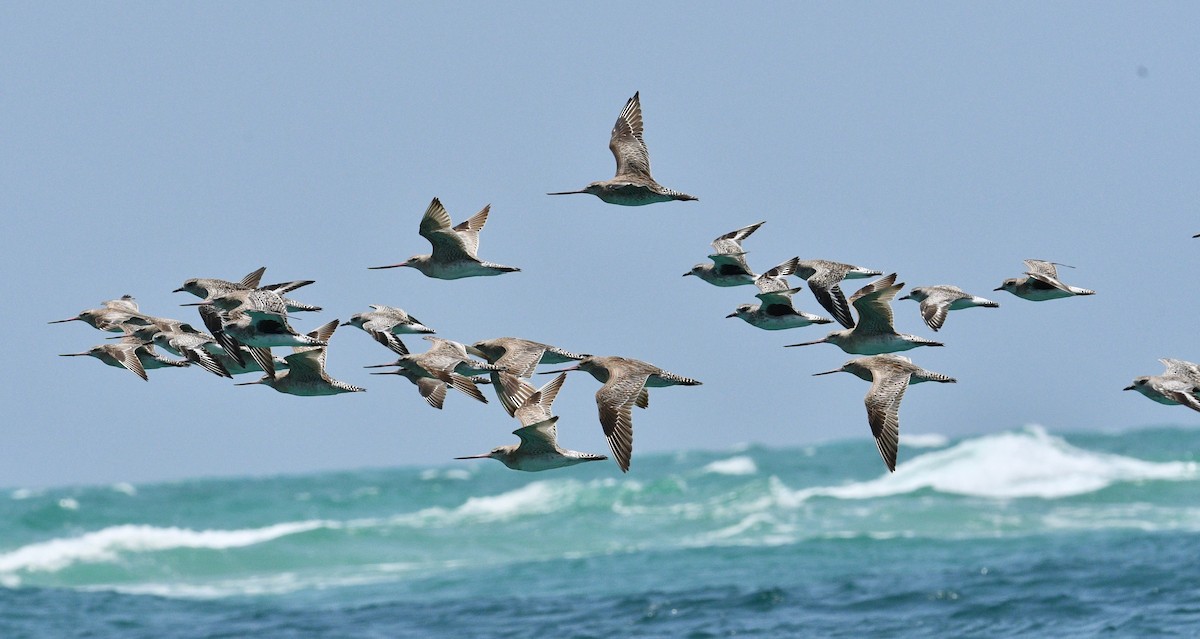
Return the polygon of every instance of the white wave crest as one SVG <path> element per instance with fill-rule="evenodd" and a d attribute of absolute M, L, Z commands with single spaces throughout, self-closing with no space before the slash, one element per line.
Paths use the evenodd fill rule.
<path fill-rule="evenodd" d="M 255 529 L 199 531 L 179 528 L 167 528 L 144 525 L 123 525 L 106 528 L 76 537 L 55 539 L 26 545 L 0 555 L 0 574 L 20 572 L 56 572 L 76 563 L 95 563 L 116 561 L 121 553 L 151 552 L 183 548 L 198 548 L 221 549 L 249 546 L 294 534 L 325 527 L 338 527 L 337 522 L 315 521 L 282 523 Z"/>
<path fill-rule="evenodd" d="M 753 459 L 748 456 L 736 456 L 728 459 L 714 461 L 708 464 L 701 469 L 702 472 L 733 476 L 750 475 L 757 473 L 757 467 Z"/>
<path fill-rule="evenodd" d="M 927 488 L 946 493 L 993 498 L 1037 497 L 1051 499 L 1094 492 L 1117 482 L 1149 480 L 1186 480 L 1198 478 L 1195 462 L 1151 462 L 1119 455 L 1090 451 L 1074 447 L 1061 438 L 1049 435 L 1040 427 L 1032 426 L 1022 431 L 1001 433 L 965 440 L 950 448 L 927 453 L 900 465 L 895 473 L 873 480 L 840 486 L 803 489 L 782 497 L 781 501 L 796 502 L 816 495 L 847 499 L 866 499 L 909 493 Z"/>
<path fill-rule="evenodd" d="M 909 433 L 902 436 L 901 445 L 906 447 L 915 448 L 939 448 L 945 446 L 949 443 L 949 438 L 944 435 L 935 433 Z"/>

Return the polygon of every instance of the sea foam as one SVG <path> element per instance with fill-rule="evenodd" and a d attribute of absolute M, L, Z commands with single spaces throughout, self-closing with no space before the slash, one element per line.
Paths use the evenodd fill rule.
<path fill-rule="evenodd" d="M 709 473 L 734 476 L 757 474 L 757 466 L 751 457 L 742 455 L 726 459 L 714 461 L 701 468 L 702 472 Z"/>
<path fill-rule="evenodd" d="M 839 486 L 809 488 L 795 491 L 787 501 L 802 501 L 815 495 L 845 499 L 867 499 L 909 493 L 924 489 L 953 494 L 994 498 L 1015 498 L 1032 497 L 1052 499 L 1094 492 L 1118 482 L 1150 480 L 1188 480 L 1197 478 L 1197 465 L 1192 462 L 1151 462 L 1124 456 L 1081 449 L 1035 425 L 1021 431 L 1007 432 L 968 439 L 948 448 L 923 454 L 900 465 L 895 473 L 872 480 Z"/>
<path fill-rule="evenodd" d="M 122 553 L 154 552 L 182 548 L 197 548 L 220 549 L 249 546 L 289 535 L 326 527 L 337 527 L 337 522 L 315 521 L 281 523 L 261 528 L 233 530 L 196 530 L 138 525 L 123 525 L 106 528 L 75 537 L 53 539 L 26 545 L 0 555 L 0 574 L 20 572 L 55 572 L 77 563 L 115 562 Z"/>

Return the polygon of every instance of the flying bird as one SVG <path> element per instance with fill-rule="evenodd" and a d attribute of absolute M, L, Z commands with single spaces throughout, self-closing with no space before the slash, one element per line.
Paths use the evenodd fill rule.
<path fill-rule="evenodd" d="M 851 328 L 831 332 L 824 338 L 815 341 L 785 345 L 791 347 L 827 343 L 835 344 L 844 351 L 851 354 L 872 355 L 902 351 L 922 346 L 944 346 L 944 344 L 909 334 L 899 334 L 894 329 L 891 302 L 904 283 L 894 283 L 897 275 L 893 273 L 861 288 L 850 298 L 850 303 L 858 313 L 858 323 Z"/>
<path fill-rule="evenodd" d="M 1027 270 L 1024 277 L 1006 279 L 1000 286 L 993 290 L 1003 290 L 1030 301 L 1044 301 L 1074 296 L 1093 295 L 1095 291 L 1068 285 L 1064 283 L 1058 278 L 1056 266 L 1071 266 L 1047 261 L 1029 259 L 1024 260 Z"/>
<path fill-rule="evenodd" d="M 928 381 L 944 383 L 956 383 L 953 378 L 915 366 L 907 357 L 885 354 L 853 359 L 847 362 L 841 368 L 814 374 L 823 375 L 846 371 L 873 384 L 864 398 L 870 427 L 880 454 L 890 472 L 895 472 L 899 441 L 899 425 L 898 414 L 900 404 L 908 385 Z"/>
<path fill-rule="evenodd" d="M 549 195 L 580 194 L 585 193 L 595 195 L 606 203 L 628 206 L 638 206 L 674 200 L 698 200 L 697 197 L 669 189 L 657 183 L 651 176 L 649 154 L 643 139 L 643 123 L 639 92 L 627 101 L 612 130 L 609 146 L 616 160 L 616 176 L 609 180 L 592 182 L 581 190 L 549 193 Z"/>
<path fill-rule="evenodd" d="M 844 328 L 851 328 L 855 325 L 846 299 L 839 285 L 845 279 L 855 279 L 878 276 L 883 272 L 848 264 L 826 260 L 798 260 L 795 267 L 795 274 L 806 281 L 819 304 L 829 312 Z"/>
<path fill-rule="evenodd" d="M 722 287 L 736 286 L 754 283 L 756 275 L 751 271 L 745 259 L 745 253 L 740 242 L 748 237 L 765 222 L 760 222 L 730 232 L 720 236 L 712 242 L 714 253 L 708 256 L 713 263 L 699 263 L 682 276 L 693 275 L 711 284 Z"/>
<path fill-rule="evenodd" d="M 919 307 L 924 321 L 932 330 L 937 331 L 941 328 L 945 321 L 949 311 L 977 307 L 999 307 L 998 303 L 984 298 L 971 295 L 956 286 L 946 285 L 936 285 L 925 287 L 915 287 L 906 295 L 897 299 L 902 300 L 912 299 L 920 303 Z"/>
<path fill-rule="evenodd" d="M 479 234 L 488 219 L 490 204 L 468 220 L 452 227 L 450 216 L 436 196 L 427 209 L 420 223 L 419 234 L 432 244 L 432 255 L 416 255 L 403 262 L 386 266 L 368 267 L 372 269 L 385 269 L 403 267 L 411 267 L 432 278 L 451 280 L 468 277 L 501 275 L 510 272 L 518 272 L 519 268 L 483 261 L 478 258 Z"/>

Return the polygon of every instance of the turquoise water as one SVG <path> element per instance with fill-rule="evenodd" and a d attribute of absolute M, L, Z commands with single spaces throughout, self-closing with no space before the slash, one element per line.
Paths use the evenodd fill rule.
<path fill-rule="evenodd" d="M 805 636 L 813 637 L 1194 636 L 1200 632 L 1200 431 L 1164 428 L 1109 434 L 1057 435 L 1032 428 L 952 441 L 936 436 L 905 436 L 898 472 L 885 476 L 872 441 L 855 440 L 802 448 L 637 455 L 634 471 L 624 477 L 606 462 L 535 474 L 513 472 L 492 461 L 298 476 L 38 490 L 11 488 L 0 494 L 0 626 L 1 637 L 646 637 Z"/>

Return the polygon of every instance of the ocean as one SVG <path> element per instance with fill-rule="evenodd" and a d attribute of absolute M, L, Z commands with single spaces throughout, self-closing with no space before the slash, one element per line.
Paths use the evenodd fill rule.
<path fill-rule="evenodd" d="M 751 446 L 734 450 L 634 455 L 632 472 L 622 476 L 610 461 L 539 473 L 516 473 L 491 460 L 307 475 L 47 489 L 9 488 L 0 493 L 0 637 L 234 638 L 317 637 L 1097 637 L 1200 637 L 1200 430 L 1162 427 L 1107 433 L 1053 433 L 1029 427 L 955 440 L 935 435 L 902 435 L 899 469 L 889 475 L 868 438 L 783 449 Z"/>

